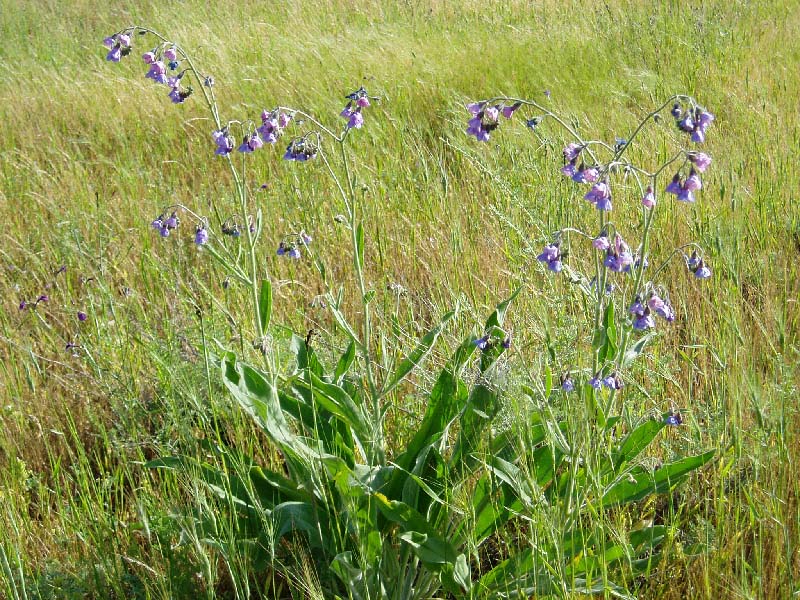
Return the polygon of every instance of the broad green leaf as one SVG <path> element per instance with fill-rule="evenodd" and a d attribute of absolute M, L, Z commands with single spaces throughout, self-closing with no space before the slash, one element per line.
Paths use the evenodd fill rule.
<path fill-rule="evenodd" d="M 359 263 L 363 268 L 364 262 L 364 257 L 365 235 L 363 223 L 359 223 L 357 227 L 356 234 L 356 244 L 357 258 Z"/>
<path fill-rule="evenodd" d="M 266 334 L 270 323 L 272 311 L 272 287 L 269 279 L 264 279 L 262 282 L 260 291 L 258 308 L 259 312 L 259 318 L 262 331 Z"/>
<path fill-rule="evenodd" d="M 341 420 L 350 427 L 363 443 L 370 437 L 370 429 L 366 417 L 345 390 L 335 384 L 324 382 L 314 372 L 308 371 L 308 380 L 297 380 L 296 385 L 308 389 L 313 395 L 315 401 L 326 410 Z"/>
<path fill-rule="evenodd" d="M 381 393 L 382 396 L 387 394 L 393 390 L 429 353 L 432 347 L 448 322 L 455 316 L 456 312 L 455 310 L 445 314 L 437 325 L 426 334 L 418 343 L 411 353 L 404 359 L 400 362 L 391 378 L 386 382 Z"/>
<path fill-rule="evenodd" d="M 338 361 L 334 373 L 334 382 L 340 384 L 342 379 L 348 372 L 354 362 L 356 354 L 356 344 L 351 340 L 347 348 Z"/>
<path fill-rule="evenodd" d="M 715 451 L 711 450 L 703 454 L 687 457 L 665 465 L 651 472 L 640 465 L 623 474 L 607 489 L 602 498 L 603 505 L 607 506 L 637 501 L 651 494 L 658 493 L 664 493 L 680 482 L 691 472 L 703 466 L 713 458 Z"/>
<path fill-rule="evenodd" d="M 625 353 L 621 365 L 623 369 L 630 366 L 633 362 L 643 351 L 648 342 L 656 336 L 654 332 L 645 335 L 636 341 Z"/>
<path fill-rule="evenodd" d="M 665 426 L 664 421 L 648 420 L 638 426 L 626 436 L 620 445 L 618 450 L 612 453 L 613 461 L 613 467 L 615 471 L 625 464 L 630 462 L 640 454 L 652 441 Z"/>
<path fill-rule="evenodd" d="M 487 331 L 494 327 L 502 328 L 503 326 L 505 315 L 510 305 L 516 298 L 525 286 L 523 283 L 515 290 L 509 298 L 497 305 L 495 311 L 490 316 L 486 322 L 485 328 Z"/>

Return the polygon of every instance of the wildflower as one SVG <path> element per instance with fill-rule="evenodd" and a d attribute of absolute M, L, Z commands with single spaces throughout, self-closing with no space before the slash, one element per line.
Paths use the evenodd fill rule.
<path fill-rule="evenodd" d="M 594 205 L 600 210 L 610 210 L 610 189 L 606 181 L 601 181 L 594 184 L 590 190 L 585 194 L 584 198 Z M 607 204 L 608 208 L 604 208 Z"/>
<path fill-rule="evenodd" d="M 246 135 L 244 137 L 241 145 L 237 149 L 239 152 L 250 153 L 262 147 L 263 147 L 263 142 L 260 138 L 258 132 L 253 132 L 252 134 Z"/>
<path fill-rule="evenodd" d="M 159 231 L 161 237 L 168 237 L 170 234 L 170 229 L 165 225 L 163 225 Z"/>
<path fill-rule="evenodd" d="M 618 272 L 621 271 L 621 267 L 619 263 L 619 258 L 617 253 L 610 248 L 606 252 L 606 256 L 603 263 L 605 267 L 606 267 L 612 271 Z"/>
<path fill-rule="evenodd" d="M 602 385 L 602 381 L 600 378 L 600 373 L 596 373 L 591 379 L 589 379 L 588 383 L 592 388 L 596 389 L 600 389 Z"/>
<path fill-rule="evenodd" d="M 557 273 L 562 270 L 561 253 L 560 255 L 559 243 L 545 246 L 542 253 L 537 256 L 537 260 L 547 263 L 547 268 L 552 271 Z"/>
<path fill-rule="evenodd" d="M 683 187 L 681 179 L 680 173 L 676 173 L 670 183 L 665 189 L 665 192 L 669 194 L 678 195 L 683 191 Z"/>
<path fill-rule="evenodd" d="M 303 231 L 303 232 L 300 233 L 299 238 L 299 242 L 300 244 L 308 246 L 313 240 L 313 238 L 309 235 Z"/>
<path fill-rule="evenodd" d="M 619 234 L 616 234 L 614 240 L 614 246 L 618 259 L 620 267 L 624 267 L 633 264 L 634 260 L 629 247 Z"/>
<path fill-rule="evenodd" d="M 108 37 L 105 37 L 103 41 L 103 45 L 107 48 L 111 49 L 115 46 L 116 42 L 115 38 L 112 36 Z"/>
<path fill-rule="evenodd" d="M 121 48 L 119 44 L 116 44 L 108 53 L 105 60 L 117 63 L 120 62 L 122 54 L 121 53 Z"/>
<path fill-rule="evenodd" d="M 482 351 L 486 349 L 489 345 L 490 335 L 486 333 L 486 335 L 473 341 L 472 344 Z"/>
<path fill-rule="evenodd" d="M 300 248 L 294 247 L 289 250 L 287 254 L 290 258 L 294 259 L 298 259 L 301 258 L 301 253 L 299 249 Z"/>
<path fill-rule="evenodd" d="M 167 76 L 165 75 L 166 69 L 165 64 L 161 61 L 156 61 L 150 64 L 150 68 L 145 76 L 145 77 L 150 79 L 160 84 L 167 84 L 168 82 Z"/>
<path fill-rule="evenodd" d="M 226 128 L 212 132 L 212 136 L 217 146 L 215 153 L 217 155 L 224 156 L 230 154 L 234 148 L 234 141 L 228 133 Z"/>
<path fill-rule="evenodd" d="M 695 250 L 693 250 L 692 254 L 687 260 L 687 266 L 693 271 L 699 266 L 700 258 Z"/>
<path fill-rule="evenodd" d="M 505 106 L 501 109 L 501 113 L 505 119 L 511 119 L 514 113 L 522 106 L 522 102 L 517 102 L 510 106 Z"/>
<path fill-rule="evenodd" d="M 694 271 L 694 276 L 699 279 L 705 279 L 710 278 L 712 274 L 710 269 L 705 265 L 703 259 L 701 258 L 698 263 L 696 268 Z"/>
<path fill-rule="evenodd" d="M 176 228 L 179 224 L 179 220 L 176 212 L 173 212 L 170 217 L 163 222 L 163 226 L 171 230 Z"/>
<path fill-rule="evenodd" d="M 541 117 L 533 117 L 533 118 L 526 120 L 526 126 L 530 129 L 534 129 L 541 123 L 542 119 Z"/>
<path fill-rule="evenodd" d="M 36 304 L 43 302 L 48 302 L 49 300 L 49 296 L 44 294 L 43 294 L 39 296 L 36 301 Z"/>
<path fill-rule="evenodd" d="M 23 300 L 19 303 L 18 310 L 22 311 L 27 309 L 28 305 L 28 302 L 24 300 Z"/>
<path fill-rule="evenodd" d="M 581 164 L 572 176 L 573 181 L 580 183 L 588 183 L 595 182 L 598 177 L 598 170 L 594 167 L 587 167 L 583 164 Z"/>
<path fill-rule="evenodd" d="M 511 336 L 510 334 L 506 336 L 506 337 L 502 342 L 501 346 L 505 349 L 509 349 L 511 345 Z"/>
<path fill-rule="evenodd" d="M 162 215 L 157 218 L 151 222 L 151 225 L 154 229 L 159 230 L 163 227 L 163 223 L 164 215 Z"/>
<path fill-rule="evenodd" d="M 682 115 L 682 112 L 681 107 L 679 103 L 675 103 L 672 108 L 670 112 L 672 116 L 676 119 L 680 119 Z"/>
<path fill-rule="evenodd" d="M 317 147 L 304 138 L 296 138 L 290 142 L 283 157 L 286 160 L 290 160 L 302 162 L 314 158 L 317 153 Z"/>
<path fill-rule="evenodd" d="M 179 62 L 175 60 L 170 60 L 167 65 L 171 71 L 176 71 L 179 66 Z"/>
<path fill-rule="evenodd" d="M 683 189 L 692 192 L 698 190 L 702 188 L 702 183 L 699 177 L 694 169 L 691 169 L 689 176 L 686 180 L 683 185 Z"/>
<path fill-rule="evenodd" d="M 570 143 L 564 148 L 562 152 L 564 157 L 566 161 L 575 161 L 585 146 L 574 143 Z"/>
<path fill-rule="evenodd" d="M 618 373 L 614 372 L 606 377 L 602 381 L 603 385 L 608 388 L 613 390 L 617 390 L 622 389 L 624 385 Z"/>
<path fill-rule="evenodd" d="M 637 315 L 632 324 L 634 329 L 640 331 L 644 331 L 651 328 L 655 328 L 655 323 L 650 313 L 650 308 L 645 308 L 643 312 Z"/>
<path fill-rule="evenodd" d="M 130 47 L 130 44 L 131 40 L 130 35 L 124 33 L 117 36 L 117 42 L 123 47 Z"/>
<path fill-rule="evenodd" d="M 572 178 L 576 175 L 577 171 L 576 165 L 576 161 L 574 159 L 568 163 L 561 168 L 561 173 L 566 176 Z"/>
<path fill-rule="evenodd" d="M 682 131 L 690 133 L 694 130 L 695 124 L 692 118 L 691 113 L 687 111 L 682 119 L 678 120 L 676 123 L 677 127 Z"/>
<path fill-rule="evenodd" d="M 166 60 L 171 61 L 175 61 L 177 58 L 177 51 L 175 47 L 171 47 L 171 48 L 166 49 L 163 54 L 163 56 Z"/>
<path fill-rule="evenodd" d="M 351 113 L 348 121 L 347 128 L 350 129 L 360 129 L 362 126 L 364 121 L 363 116 L 360 109 L 362 107 L 358 107 L 355 111 Z"/>
<path fill-rule="evenodd" d="M 573 380 L 568 372 L 561 375 L 560 386 L 563 391 L 567 393 L 573 392 L 575 387 Z"/>
<path fill-rule="evenodd" d="M 485 102 L 474 102 L 466 105 L 467 110 L 473 115 L 478 115 L 482 111 L 484 106 L 485 106 Z"/>
<path fill-rule="evenodd" d="M 642 199 L 642 205 L 646 208 L 650 209 L 654 207 L 656 203 L 654 192 L 652 186 L 648 186 L 645 194 Z"/>
<path fill-rule="evenodd" d="M 194 243 L 199 246 L 205 245 L 209 239 L 209 234 L 204 225 L 198 225 L 196 229 Z"/>
<path fill-rule="evenodd" d="M 143 61 L 148 65 L 154 63 L 156 59 L 155 58 L 155 54 L 151 51 L 143 54 L 142 57 Z"/>
<path fill-rule="evenodd" d="M 677 200 L 683 202 L 692 203 L 696 200 L 692 191 L 688 189 L 684 188 L 677 196 Z"/>
<path fill-rule="evenodd" d="M 592 240 L 592 244 L 595 249 L 603 251 L 607 250 L 610 246 L 610 242 L 607 235 L 605 228 L 597 237 Z"/>
<path fill-rule="evenodd" d="M 77 317 L 80 322 L 85 322 L 88 318 L 88 314 L 82 311 L 78 311 L 77 313 Z"/>
<path fill-rule="evenodd" d="M 634 301 L 629 308 L 629 313 L 637 315 L 644 314 L 645 306 L 642 302 L 641 296 L 637 295 L 634 300 Z"/>
<path fill-rule="evenodd" d="M 664 420 L 665 424 L 669 426 L 680 426 L 683 422 L 682 416 L 676 412 L 671 412 Z"/>
<path fill-rule="evenodd" d="M 692 152 L 688 154 L 688 159 L 700 173 L 705 172 L 705 171 L 711 163 L 712 159 L 707 154 L 700 152 Z"/>
<path fill-rule="evenodd" d="M 490 137 L 490 132 L 497 128 L 499 124 L 498 120 L 500 112 L 500 105 L 483 108 L 474 114 L 473 118 L 469 120 L 466 132 L 468 135 L 475 136 L 477 141 L 488 141 Z"/>

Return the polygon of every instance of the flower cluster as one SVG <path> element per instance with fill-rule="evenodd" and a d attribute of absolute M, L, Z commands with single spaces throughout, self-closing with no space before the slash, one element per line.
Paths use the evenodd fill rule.
<path fill-rule="evenodd" d="M 542 253 L 537 256 L 537 260 L 546 263 L 549 270 L 557 273 L 561 271 L 563 267 L 562 260 L 565 256 L 560 253 L 560 242 L 555 242 L 555 243 L 545 246 Z"/>
<path fill-rule="evenodd" d="M 684 256 L 687 266 L 697 279 L 706 279 L 712 276 L 711 270 L 705 264 L 703 259 L 697 253 L 695 249 L 690 256 Z"/>
<path fill-rule="evenodd" d="M 366 108 L 370 106 L 370 98 L 362 85 L 359 89 L 345 97 L 349 101 L 339 115 L 348 121 L 346 127 L 348 129 L 361 129 L 364 120 L 363 118 L 362 109 Z"/>
<path fill-rule="evenodd" d="M 257 130 L 264 142 L 271 144 L 275 144 L 282 135 L 284 130 L 292 120 L 292 115 L 278 110 L 268 111 L 264 109 L 261 114 L 262 125 Z"/>
<path fill-rule="evenodd" d="M 485 334 L 485 335 L 472 341 L 473 345 L 483 352 L 487 351 L 494 347 L 499 342 L 503 349 L 509 349 L 511 345 L 511 338 L 510 334 L 501 340 L 493 337 L 491 332 Z"/>
<path fill-rule="evenodd" d="M 283 157 L 286 160 L 303 162 L 316 157 L 318 149 L 317 145 L 307 137 L 294 138 L 288 145 Z"/>
<path fill-rule="evenodd" d="M 110 50 L 109 51 L 105 59 L 112 62 L 120 62 L 121 58 L 128 55 L 132 52 L 131 40 L 131 36 L 129 32 L 126 32 L 107 37 L 103 40 L 103 45 Z"/>
<path fill-rule="evenodd" d="M 486 102 L 475 102 L 467 105 L 467 110 L 474 116 L 469 120 L 466 133 L 471 136 L 475 136 L 477 140 L 485 142 L 490 139 L 490 133 L 496 129 L 499 125 L 499 119 L 500 115 L 507 119 L 511 119 L 514 113 L 523 105 L 519 102 L 510 105 L 496 104 L 488 107 Z"/>
<path fill-rule="evenodd" d="M 695 169 L 691 167 L 688 177 L 684 180 L 680 172 L 676 173 L 669 184 L 665 188 L 666 193 L 675 195 L 679 201 L 692 203 L 695 202 L 694 192 L 698 190 L 702 189 L 702 183 Z"/>
<path fill-rule="evenodd" d="M 715 118 L 713 114 L 699 107 L 689 108 L 684 109 L 680 103 L 675 103 L 671 111 L 671 115 L 675 118 L 675 122 L 678 129 L 691 135 L 691 141 L 698 143 L 704 143 L 706 131 Z"/>
<path fill-rule="evenodd" d="M 282 256 L 286 256 L 293 259 L 299 259 L 301 256 L 301 248 L 309 245 L 314 239 L 303 230 L 299 234 L 293 235 L 288 238 L 281 241 L 277 250 L 277 255 Z"/>
<path fill-rule="evenodd" d="M 675 319 L 674 311 L 668 299 L 664 300 L 653 290 L 645 303 L 638 294 L 629 308 L 629 312 L 632 316 L 632 324 L 633 328 L 639 331 L 644 331 L 655 327 L 655 321 L 651 314 L 655 314 L 669 323 L 673 322 Z"/>
<path fill-rule="evenodd" d="M 151 226 L 160 233 L 161 237 L 168 237 L 171 233 L 171 231 L 176 229 L 179 225 L 180 221 L 177 214 L 174 210 L 168 218 L 164 213 L 151 222 Z"/>
<path fill-rule="evenodd" d="M 628 245 L 619 234 L 615 234 L 613 241 L 609 241 L 605 231 L 593 240 L 593 245 L 596 249 L 607 252 L 603 262 L 605 267 L 614 272 L 630 272 L 631 265 L 639 266 L 635 264 L 635 259 Z"/>

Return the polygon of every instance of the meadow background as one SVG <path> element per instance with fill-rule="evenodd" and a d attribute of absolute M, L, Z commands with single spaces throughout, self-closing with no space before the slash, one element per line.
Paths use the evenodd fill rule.
<path fill-rule="evenodd" d="M 147 25 L 179 41 L 214 78 L 224 117 L 254 116 L 277 103 L 300 107 L 335 123 L 345 95 L 362 84 L 383 100 L 370 109 L 357 139 L 367 234 L 367 278 L 382 306 L 378 314 L 386 344 L 405 347 L 458 301 L 466 308 L 431 358 L 431 373 L 463 336 L 522 281 L 529 284 L 509 315 L 515 337 L 510 380 L 539 381 L 551 350 L 563 368 L 589 360 L 573 354 L 581 328 L 579 293 L 563 278 L 552 278 L 535 258 L 551 232 L 565 225 L 592 229 L 596 215 L 557 171 L 563 139 L 552 129 L 537 137 L 520 124 L 504 126 L 483 146 L 466 137 L 464 102 L 501 93 L 550 103 L 599 139 L 625 136 L 649 110 L 674 93 L 691 93 L 717 116 L 704 149 L 715 158 L 696 206 L 669 206 L 652 250 L 663 255 L 690 238 L 704 245 L 715 277 L 699 286 L 677 265 L 666 273 L 678 319 L 657 338 L 625 398 L 631 414 L 680 408 L 687 423 L 664 439 L 663 453 L 683 454 L 716 447 L 719 458 L 681 488 L 672 503 L 672 561 L 629 589 L 640 598 L 790 598 L 800 593 L 800 491 L 797 411 L 800 223 L 797 168 L 800 157 L 800 5 L 795 2 L 390 2 L 144 2 L 125 10 L 110 3 L 0 0 L 0 298 L 0 597 L 108 598 L 231 597 L 225 568 L 211 581 L 197 576 L 204 561 L 218 562 L 213 549 L 191 543 L 185 508 L 204 494 L 186 500 L 190 482 L 142 468 L 142 461 L 177 452 L 202 454 L 201 441 L 209 427 L 222 427 L 228 442 L 269 462 L 271 451 L 217 383 L 206 381 L 200 339 L 216 339 L 248 356 L 251 335 L 239 323 L 248 298 L 191 244 L 158 238 L 147 226 L 164 205 L 179 201 L 202 213 L 232 205 L 226 166 L 212 155 L 211 126 L 199 97 L 176 107 L 145 77 L 138 47 L 120 66 L 106 63 L 102 38 L 132 23 Z M 269 148 L 256 159 L 256 179 L 269 183 L 260 196 L 268 241 L 303 226 L 349 295 L 347 232 L 336 224 L 336 194 L 320 169 L 286 164 Z M 326 312 L 310 304 L 323 290 L 311 263 L 279 261 L 271 245 L 262 249 L 276 279 L 275 320 L 302 333 L 315 327 L 321 347 L 340 351 L 346 344 Z M 431 381 L 422 373 L 399 397 L 389 423 L 398 440 L 409 436 Z M 683 556 L 681 539 L 706 542 L 709 551 L 697 557 Z M 19 311 L 18 303 L 48 294 L 36 311 Z M 642 140 L 657 147 L 664 134 L 656 126 Z M 590 250 L 573 250 L 575 265 L 589 264 Z M 398 299 L 386 287 L 395 282 L 408 291 Z M 664 507 L 643 505 L 642 518 Z"/>

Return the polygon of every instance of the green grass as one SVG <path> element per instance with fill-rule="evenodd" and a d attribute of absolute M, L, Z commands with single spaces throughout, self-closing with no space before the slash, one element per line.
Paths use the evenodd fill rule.
<path fill-rule="evenodd" d="M 501 93 L 544 101 L 543 91 L 591 137 L 623 136 L 659 101 L 681 91 L 693 94 L 718 116 L 705 149 L 715 157 L 696 206 L 672 206 L 662 214 L 654 254 L 693 238 L 707 247 L 716 276 L 700 287 L 676 267 L 665 272 L 679 319 L 671 328 L 662 328 L 625 400 L 632 415 L 681 407 L 688 423 L 664 442 L 664 457 L 716 447 L 720 459 L 674 496 L 642 507 L 642 518 L 668 511 L 677 519 L 670 546 L 674 561 L 631 590 L 641 598 L 789 598 L 800 589 L 797 416 L 800 219 L 797 184 L 800 9 L 793 3 L 545 3 L 507 2 L 490 5 L 462 3 L 239 3 L 223 9 L 207 2 L 145 3 L 133 13 L 87 2 L 0 2 L 0 219 L 4 223 L 0 257 L 0 520 L 0 593 L 12 598 L 231 597 L 234 583 L 248 580 L 247 572 L 231 575 L 216 553 L 193 540 L 190 509 L 209 510 L 211 499 L 186 493 L 189 483 L 141 468 L 145 460 L 175 452 L 202 454 L 201 440 L 216 431 L 234 446 L 268 463 L 278 460 L 216 382 L 206 382 L 201 333 L 251 357 L 249 324 L 240 325 L 249 299 L 241 287 L 222 288 L 223 273 L 182 240 L 159 240 L 146 226 L 173 198 L 207 215 L 213 203 L 222 214 L 235 211 L 225 165 L 211 155 L 210 124 L 199 100 L 176 107 L 144 78 L 138 59 L 106 64 L 101 38 L 131 23 L 146 24 L 179 41 L 213 77 L 225 117 L 251 117 L 278 103 L 302 107 L 334 123 L 346 93 L 362 84 L 385 99 L 370 110 L 354 144 L 361 157 L 369 285 L 378 291 L 378 319 L 390 349 L 405 347 L 460 299 L 467 308 L 429 361 L 438 367 L 466 332 L 523 279 L 530 285 L 510 314 L 515 337 L 510 404 L 522 403 L 516 384 L 543 379 L 546 331 L 559 355 L 554 369 L 587 365 L 574 340 L 586 332 L 577 291 L 542 270 L 534 257 L 551 232 L 565 225 L 592 229 L 595 216 L 556 170 L 563 138 L 551 129 L 542 145 L 522 125 L 504 127 L 484 146 L 466 138 L 464 101 Z M 332 184 L 315 165 L 288 165 L 272 149 L 258 156 L 253 179 L 270 185 L 259 197 L 269 241 L 300 226 L 310 231 L 334 281 L 343 282 L 350 312 L 356 312 L 347 231 L 332 219 L 341 210 Z M 279 262 L 271 245 L 260 256 L 277 280 L 275 320 L 302 332 L 317 327 L 323 355 L 346 345 L 329 314 L 308 304 L 324 290 L 312 264 Z M 400 440 L 409 437 L 432 381 L 423 374 L 398 397 L 388 425 Z M 18 302 L 45 293 L 51 298 L 35 312 L 17 310 Z M 711 550 L 697 558 L 681 555 L 692 540 L 707 541 Z M 397 304 L 385 286 L 396 281 L 409 291 Z M 285 593 L 290 583 L 272 578 L 265 595 Z M 301 556 L 296 587 L 313 582 Z M 646 133 L 644 143 L 658 144 L 666 129 Z M 79 359 L 63 349 L 70 340 L 83 346 Z M 79 325 L 78 308 L 91 316 Z"/>

